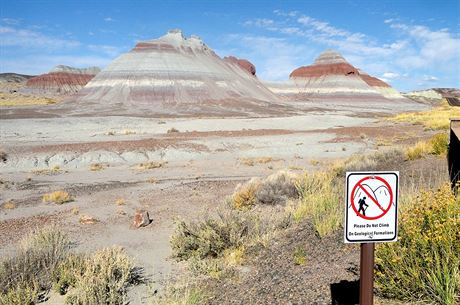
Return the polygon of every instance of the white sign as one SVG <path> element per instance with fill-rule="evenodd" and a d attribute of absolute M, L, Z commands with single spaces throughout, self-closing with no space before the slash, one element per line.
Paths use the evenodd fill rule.
<path fill-rule="evenodd" d="M 345 243 L 362 243 L 383 242 L 396 241 L 397 237 L 397 212 L 399 172 L 346 172 L 346 203 L 345 214 L 344 237 Z"/>

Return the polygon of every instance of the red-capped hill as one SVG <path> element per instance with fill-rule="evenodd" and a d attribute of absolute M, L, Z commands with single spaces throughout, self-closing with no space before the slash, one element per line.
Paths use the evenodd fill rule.
<path fill-rule="evenodd" d="M 239 59 L 233 56 L 227 56 L 229 57 L 224 57 L 224 60 L 228 62 L 237 64 L 238 65 L 243 69 L 247 71 L 251 74 L 255 76 L 256 74 L 256 67 L 249 61 L 245 59 Z"/>
<path fill-rule="evenodd" d="M 75 93 L 87 84 L 100 70 L 98 67 L 93 67 L 81 69 L 60 65 L 57 66 L 48 73 L 37 76 L 29 79 L 26 84 L 26 88 L 34 90 L 39 90 L 48 93 L 66 94 L 71 93 Z"/>
<path fill-rule="evenodd" d="M 373 87 L 384 87 L 386 88 L 391 87 L 390 85 L 383 81 L 375 77 L 371 76 L 366 73 L 362 71 L 359 71 L 360 74 L 359 74 L 362 79 L 369 85 Z"/>
<path fill-rule="evenodd" d="M 359 75 L 359 71 L 345 60 L 340 54 L 336 52 L 331 50 L 327 50 L 320 55 L 315 61 L 313 65 L 307 66 L 303 66 L 294 70 L 290 75 L 290 78 L 317 77 L 328 75 Z"/>

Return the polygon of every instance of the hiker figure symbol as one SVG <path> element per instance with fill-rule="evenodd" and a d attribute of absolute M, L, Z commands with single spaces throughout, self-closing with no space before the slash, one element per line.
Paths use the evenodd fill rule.
<path fill-rule="evenodd" d="M 359 213 L 360 213 L 364 216 L 366 216 L 365 212 L 368 206 L 368 204 L 366 204 L 365 199 L 366 201 L 366 197 L 361 198 L 358 202 L 359 204 L 358 214 Z M 366 208 L 363 207 L 365 206 Z"/>

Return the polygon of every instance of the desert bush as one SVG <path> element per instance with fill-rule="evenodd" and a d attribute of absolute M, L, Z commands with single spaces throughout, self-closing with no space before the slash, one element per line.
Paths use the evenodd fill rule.
<path fill-rule="evenodd" d="M 235 191 L 231 197 L 230 202 L 232 207 L 239 210 L 247 209 L 251 207 L 256 204 L 256 193 L 260 186 L 260 179 L 254 178 L 245 184 L 241 184 L 237 186 Z"/>
<path fill-rule="evenodd" d="M 99 171 L 104 169 L 108 166 L 106 164 L 96 163 L 90 165 L 90 170 L 93 171 Z"/>
<path fill-rule="evenodd" d="M 307 218 L 311 220 L 318 234 L 322 237 L 327 235 L 339 228 L 342 220 L 342 209 L 341 198 L 343 190 L 343 179 L 336 179 L 333 171 L 323 171 L 321 172 L 307 173 L 299 180 L 298 189 L 300 196 L 300 201 L 293 211 L 292 214 L 294 221 L 299 222 Z"/>
<path fill-rule="evenodd" d="M 296 176 L 290 173 L 282 171 L 268 177 L 264 179 L 255 193 L 255 198 L 257 203 L 264 204 L 274 205 L 279 204 L 285 204 L 288 199 L 298 197 L 298 191 L 296 185 Z"/>
<path fill-rule="evenodd" d="M 3 209 L 14 209 L 18 206 L 16 204 L 13 200 L 9 200 L 5 202 L 1 205 Z"/>
<path fill-rule="evenodd" d="M 154 305 L 162 305 L 166 304 L 171 305 L 198 305 L 205 304 L 208 297 L 203 289 L 196 286 L 188 283 L 184 285 L 180 285 L 176 283 L 177 284 L 167 284 L 165 293 L 158 298 L 155 299 L 149 304 Z"/>
<path fill-rule="evenodd" d="M 69 288 L 75 286 L 78 278 L 78 276 L 82 276 L 86 270 L 86 266 L 87 256 L 80 254 L 70 254 L 66 259 L 61 262 L 53 272 L 53 287 L 55 291 L 62 295 L 66 294 Z"/>
<path fill-rule="evenodd" d="M 93 304 L 104 304 L 111 305 L 124 304 L 126 296 L 126 292 L 127 288 L 133 279 L 133 269 L 134 265 L 131 259 L 121 247 L 113 247 L 100 250 L 87 258 L 84 264 L 84 270 L 77 268 L 74 273 L 75 278 L 68 277 L 67 284 L 74 283 L 74 288 L 70 290 L 66 298 L 66 304 L 70 305 Z M 73 263 L 77 266 L 81 264 L 78 260 Z"/>
<path fill-rule="evenodd" d="M 384 296 L 412 301 L 423 299 L 434 303 L 451 305 L 458 304 L 460 291 L 460 198 L 454 196 L 450 188 L 450 184 L 446 183 L 439 190 L 422 192 L 420 196 L 412 197 L 412 201 L 408 203 L 400 217 L 399 234 L 399 240 L 395 243 L 381 244 L 377 247 L 376 258 L 376 280 L 378 289 Z"/>
<path fill-rule="evenodd" d="M 37 285 L 18 284 L 18 285 L 8 290 L 7 292 L 3 293 L 0 292 L 0 305 L 34 305 L 37 300 L 39 295 L 38 293 L 38 289 Z"/>
<path fill-rule="evenodd" d="M 32 170 L 32 173 L 36 175 L 56 175 L 62 173 L 60 166 L 56 165 L 51 168 L 47 168 L 39 169 Z"/>
<path fill-rule="evenodd" d="M 52 274 L 60 262 L 64 260 L 70 247 L 70 242 L 66 235 L 62 233 L 52 226 L 41 230 L 24 238 L 20 243 L 20 247 L 17 254 L 12 257 L 4 259 L 0 264 L 0 293 L 2 300 L 8 300 L 7 304 L 32 304 L 37 297 L 39 292 L 50 287 Z"/>
<path fill-rule="evenodd" d="M 257 234 L 259 229 L 256 217 L 247 213 L 236 211 L 228 211 L 217 214 L 219 215 L 215 218 L 208 217 L 202 221 L 196 222 L 192 222 L 188 224 L 183 221 L 179 221 L 176 226 L 176 229 L 171 239 L 171 245 L 174 257 L 178 260 L 186 260 L 192 257 L 197 257 L 201 259 L 208 258 L 215 258 L 221 256 L 225 250 L 240 247 L 249 239 L 251 235 Z"/>
<path fill-rule="evenodd" d="M 70 194 L 66 192 L 61 190 L 62 191 L 54 191 L 54 192 L 43 195 L 42 200 L 44 202 L 53 202 L 57 204 L 62 204 L 68 202 L 73 201 L 73 199 L 70 195 Z"/>
<path fill-rule="evenodd" d="M 449 137 L 447 133 L 440 133 L 435 135 L 431 138 L 429 142 L 431 147 L 431 153 L 435 155 L 443 155 L 447 154 L 448 147 L 449 141 Z"/>
<path fill-rule="evenodd" d="M 420 159 L 424 157 L 429 154 L 434 155 L 444 155 L 447 153 L 448 145 L 448 135 L 445 133 L 441 133 L 433 136 L 427 141 L 421 141 L 417 142 L 414 146 L 407 148 L 406 152 L 406 156 L 408 160 L 413 160 Z"/>
<path fill-rule="evenodd" d="M 179 130 L 173 127 L 168 130 L 167 131 L 168 134 L 173 133 L 179 133 Z"/>
<path fill-rule="evenodd" d="M 160 162 L 150 161 L 152 162 L 147 162 L 141 163 L 137 165 L 137 169 L 142 170 L 147 170 L 151 169 L 160 168 L 164 166 L 165 164 L 164 162 Z"/>
<path fill-rule="evenodd" d="M 377 170 L 382 166 L 388 163 L 397 163 L 401 162 L 405 159 L 405 155 L 403 150 L 399 148 L 393 148 L 384 151 L 380 151 L 372 154 L 364 155 L 354 155 L 344 161 L 339 161 L 332 165 L 331 169 L 335 176 L 339 177 L 343 177 L 347 171 L 375 170 Z"/>

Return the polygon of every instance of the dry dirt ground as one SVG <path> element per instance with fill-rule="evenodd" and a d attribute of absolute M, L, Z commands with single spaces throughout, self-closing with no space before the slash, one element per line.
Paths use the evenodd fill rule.
<path fill-rule="evenodd" d="M 419 137 L 428 136 L 421 127 L 392 123 L 384 118 L 389 115 L 388 111 L 365 109 L 359 115 L 341 105 L 335 111 L 315 110 L 297 116 L 278 118 L 188 118 L 174 119 L 119 117 L 83 117 L 23 118 L 19 110 L 2 111 L 1 127 L 1 150 L 6 153 L 6 161 L 0 163 L 0 205 L 12 200 L 15 208 L 0 207 L 0 256 L 14 255 L 15 242 L 27 233 L 41 227 L 53 224 L 65 231 L 77 242 L 75 251 L 88 251 L 116 244 L 124 247 L 160 292 L 165 282 L 181 272 L 182 266 L 170 260 L 169 239 L 173 231 L 175 218 L 191 220 L 214 208 L 232 193 L 237 184 L 256 176 L 265 176 L 284 168 L 297 172 L 319 169 L 325 162 L 349 156 L 384 149 L 390 144 L 413 142 Z M 326 249 L 315 248 L 316 240 L 309 238 L 312 229 L 307 226 L 299 228 L 301 235 L 295 236 L 288 232 L 278 247 L 294 247 L 296 237 L 305 239 L 310 259 L 306 273 L 327 275 L 329 268 L 336 270 L 332 278 L 325 276 L 318 282 L 329 285 L 333 281 L 355 279 L 349 268 L 355 268 L 357 253 L 355 247 L 345 247 L 332 236 L 326 247 L 340 249 L 326 260 L 321 256 Z M 290 273 L 279 274 L 271 270 L 279 269 L 276 248 L 274 254 L 261 254 L 262 268 L 245 280 L 257 284 L 252 290 L 256 294 L 266 290 L 278 291 L 277 282 L 297 281 L 295 276 L 305 270 L 292 270 L 293 279 L 282 278 Z M 286 299 L 298 304 L 317 298 L 317 304 L 328 304 L 330 297 L 325 286 L 298 300 L 295 289 L 301 289 L 301 281 L 291 290 L 286 290 L 275 299 L 267 299 L 267 303 L 282 303 Z M 215 303 L 249 304 L 254 303 L 250 296 L 239 299 L 237 286 L 229 288 Z M 57 190 L 64 190 L 72 195 L 73 201 L 60 205 L 42 202 L 42 195 Z M 133 215 L 137 209 L 146 209 L 153 222 L 148 226 L 137 230 L 131 227 Z M 130 304 L 144 304 L 149 286 L 134 288 L 130 293 Z M 79 223 L 81 216 L 91 216 L 98 221 L 93 224 Z M 156 162 L 161 167 L 145 169 L 149 162 Z M 269 272 L 271 280 L 264 281 L 259 275 Z M 28 108 L 23 111 L 34 113 L 34 108 Z M 52 298 L 48 304 L 60 303 Z M 350 259 L 341 260 L 342 254 Z M 41 108 L 35 112 L 47 112 Z M 94 168 L 97 163 L 103 168 Z"/>

